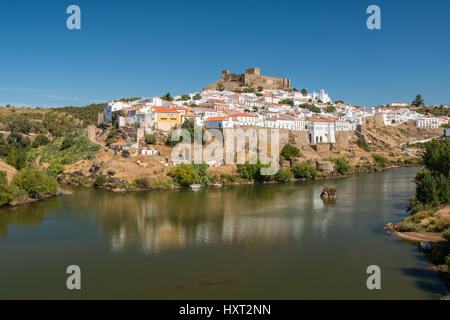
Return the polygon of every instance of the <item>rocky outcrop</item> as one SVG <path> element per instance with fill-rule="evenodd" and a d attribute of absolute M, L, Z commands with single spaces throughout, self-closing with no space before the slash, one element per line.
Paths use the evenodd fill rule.
<path fill-rule="evenodd" d="M 338 197 L 337 193 L 335 188 L 328 187 L 324 187 L 324 188 L 320 196 L 323 201 L 335 201 Z"/>

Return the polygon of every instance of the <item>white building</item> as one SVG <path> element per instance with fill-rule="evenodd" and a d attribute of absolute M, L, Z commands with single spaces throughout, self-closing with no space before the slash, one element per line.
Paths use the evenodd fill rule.
<path fill-rule="evenodd" d="M 205 120 L 204 124 L 207 129 L 218 129 L 229 128 L 233 128 L 234 124 L 234 122 L 232 118 L 228 116 L 225 116 L 221 117 L 211 117 Z"/>
<path fill-rule="evenodd" d="M 428 116 L 424 116 L 421 118 L 416 120 L 416 126 L 422 128 L 437 128 L 441 125 L 439 125 L 439 121 L 437 117 Z"/>
<path fill-rule="evenodd" d="M 309 135 L 310 143 L 332 143 L 336 142 L 335 138 L 334 127 L 333 123 L 326 120 L 322 120 L 316 119 L 308 122 L 307 126 Z"/>

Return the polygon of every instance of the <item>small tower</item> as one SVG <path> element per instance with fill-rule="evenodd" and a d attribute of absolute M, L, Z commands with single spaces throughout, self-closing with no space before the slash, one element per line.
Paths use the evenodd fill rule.
<path fill-rule="evenodd" d="M 246 74 L 259 75 L 260 75 L 260 68 L 254 67 L 252 68 L 247 68 L 246 70 Z"/>
<path fill-rule="evenodd" d="M 221 79 L 225 80 L 228 76 L 229 74 L 229 70 L 223 70 L 222 73 Z"/>

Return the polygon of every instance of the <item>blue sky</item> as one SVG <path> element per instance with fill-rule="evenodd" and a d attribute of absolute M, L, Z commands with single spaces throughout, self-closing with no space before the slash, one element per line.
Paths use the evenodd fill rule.
<path fill-rule="evenodd" d="M 325 89 L 334 100 L 340 99 L 357 105 L 370 106 L 397 101 L 410 101 L 420 92 L 427 103 L 450 103 L 450 0 L 411 1 L 406 0 L 372 1 L 359 0 L 225 1 L 96 0 L 46 1 L 5 0 L 0 2 L 0 105 L 53 106 L 75 105 L 80 106 L 125 97 L 162 95 L 169 91 L 174 95 L 201 90 L 205 86 L 217 80 L 223 68 L 235 73 L 243 73 L 246 67 L 261 67 L 261 74 L 292 78 L 292 87 L 314 90 Z M 66 29 L 66 8 L 72 4 L 80 5 L 82 17 L 82 30 L 71 30 Z M 371 3 L 381 7 L 381 30 L 368 30 L 366 26 L 366 9 Z"/>

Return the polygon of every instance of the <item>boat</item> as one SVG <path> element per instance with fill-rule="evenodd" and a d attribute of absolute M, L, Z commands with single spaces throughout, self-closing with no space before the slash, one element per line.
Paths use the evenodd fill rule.
<path fill-rule="evenodd" d="M 420 241 L 420 246 L 422 250 L 426 251 L 430 251 L 431 249 L 431 244 L 428 242 L 422 241 L 421 243 Z"/>
<path fill-rule="evenodd" d="M 203 186 L 199 184 L 193 184 L 189 186 L 191 187 L 190 188 L 194 190 L 197 190 L 201 188 Z"/>
<path fill-rule="evenodd" d="M 214 184 L 213 183 L 213 187 L 218 187 L 216 188 L 222 187 L 222 184 L 218 183 Z"/>

